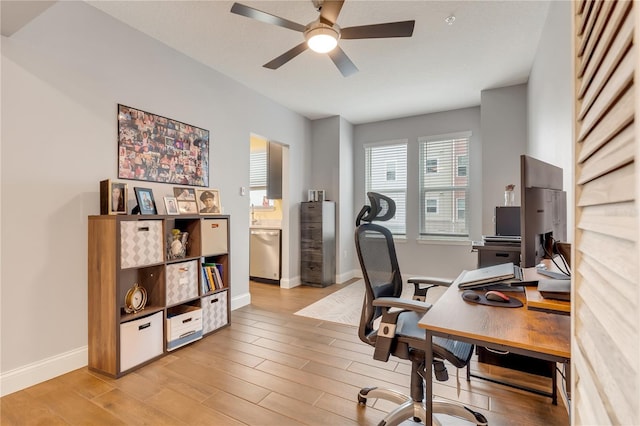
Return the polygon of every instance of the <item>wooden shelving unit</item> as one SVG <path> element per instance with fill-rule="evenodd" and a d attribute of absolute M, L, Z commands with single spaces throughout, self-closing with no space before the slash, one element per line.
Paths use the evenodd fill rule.
<path fill-rule="evenodd" d="M 185 333 L 186 344 L 230 324 L 230 303 L 229 290 L 230 278 L 229 215 L 204 216 L 190 215 L 171 216 L 149 215 L 102 215 L 89 217 L 88 226 L 88 324 L 89 368 L 113 377 L 119 377 L 163 356 L 176 342 L 168 343 L 168 321 L 177 311 L 190 315 L 198 315 L 200 329 Z M 147 291 L 147 303 L 144 309 L 135 313 L 125 313 L 125 295 L 135 282 Z M 207 291 L 203 284 L 202 263 L 217 263 L 222 265 L 223 288 Z M 189 233 L 185 257 L 171 259 L 167 252 L 172 236 L 172 228 Z"/>

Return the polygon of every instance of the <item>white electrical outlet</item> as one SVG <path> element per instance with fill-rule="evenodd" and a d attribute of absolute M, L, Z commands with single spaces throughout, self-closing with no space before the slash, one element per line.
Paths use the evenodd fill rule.
<path fill-rule="evenodd" d="M 245 196 L 246 194 L 246 187 L 240 187 L 240 194 L 241 196 Z"/>

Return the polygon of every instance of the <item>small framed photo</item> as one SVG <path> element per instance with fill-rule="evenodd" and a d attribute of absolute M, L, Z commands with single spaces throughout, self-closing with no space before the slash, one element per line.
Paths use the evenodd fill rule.
<path fill-rule="evenodd" d="M 198 209 L 199 213 L 204 215 L 215 214 L 221 214 L 221 205 L 220 201 L 219 190 L 215 189 L 198 189 L 197 191 Z"/>
<path fill-rule="evenodd" d="M 196 194 L 194 188 L 184 187 L 173 187 L 174 196 L 176 197 L 178 208 L 180 214 L 198 214 L 198 208 L 196 202 Z"/>
<path fill-rule="evenodd" d="M 106 215 L 107 214 L 113 215 L 118 214 L 127 214 L 127 184 L 120 182 L 114 182 L 108 179 L 100 182 L 100 214 Z"/>
<path fill-rule="evenodd" d="M 164 198 L 164 202 L 166 210 L 166 214 L 169 215 L 179 215 L 180 213 L 178 209 L 178 205 L 176 197 L 172 196 L 165 196 Z"/>
<path fill-rule="evenodd" d="M 143 215 L 150 215 L 157 214 L 156 204 L 154 199 L 152 190 L 148 188 L 134 187 L 135 194 L 138 205 L 139 213 Z"/>

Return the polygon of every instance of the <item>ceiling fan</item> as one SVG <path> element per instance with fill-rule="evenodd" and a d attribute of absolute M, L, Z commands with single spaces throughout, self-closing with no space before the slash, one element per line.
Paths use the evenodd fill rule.
<path fill-rule="evenodd" d="M 343 4 L 345 0 L 312 0 L 313 4 L 320 13 L 319 18 L 306 25 L 300 24 L 259 10 L 239 3 L 234 3 L 231 9 L 232 13 L 255 19 L 262 22 L 272 24 L 303 33 L 306 40 L 262 66 L 271 69 L 277 69 L 309 48 L 319 53 L 327 53 L 344 77 L 348 77 L 359 70 L 355 65 L 338 45 L 338 39 L 352 39 L 412 37 L 415 20 L 340 28 L 336 23 Z"/>

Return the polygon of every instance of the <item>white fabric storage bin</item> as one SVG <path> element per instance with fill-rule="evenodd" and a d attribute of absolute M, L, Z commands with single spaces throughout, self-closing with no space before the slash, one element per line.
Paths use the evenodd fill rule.
<path fill-rule="evenodd" d="M 203 333 L 207 333 L 217 329 L 227 324 L 228 323 L 227 306 L 227 297 L 228 291 L 225 290 L 203 298 L 202 300 L 203 318 Z"/>
<path fill-rule="evenodd" d="M 205 256 L 215 255 L 228 253 L 228 246 L 227 242 L 228 230 L 228 221 L 225 219 L 203 219 L 201 235 L 202 239 L 202 255 Z"/>
<path fill-rule="evenodd" d="M 198 261 L 195 260 L 191 261 L 166 265 L 166 305 L 172 305 L 198 297 L 198 276 L 199 270 L 198 265 Z"/>
<path fill-rule="evenodd" d="M 120 372 L 125 371 L 157 356 L 163 354 L 163 312 L 158 312 L 152 315 L 124 323 L 120 324 Z"/>
<path fill-rule="evenodd" d="M 203 328 L 202 319 L 202 310 L 200 307 L 187 305 L 179 305 L 169 310 L 167 314 L 167 350 L 170 351 L 194 341 L 202 338 L 202 332 Z"/>
<path fill-rule="evenodd" d="M 164 261 L 163 250 L 162 221 L 158 220 L 141 220 L 139 221 L 122 221 L 120 230 L 121 234 L 121 268 L 128 268 L 160 263 Z"/>

